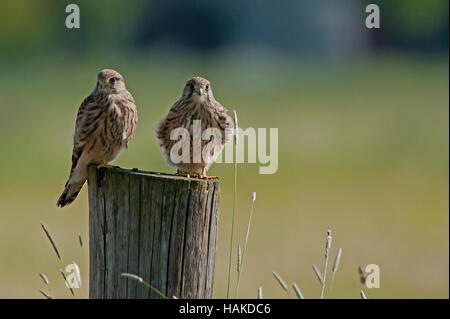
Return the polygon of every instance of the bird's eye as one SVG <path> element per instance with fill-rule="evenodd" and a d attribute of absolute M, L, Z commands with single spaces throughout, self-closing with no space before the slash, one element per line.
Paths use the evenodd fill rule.
<path fill-rule="evenodd" d="M 205 87 L 206 91 L 208 91 L 210 87 L 211 86 L 207 85 Z"/>
<path fill-rule="evenodd" d="M 194 86 L 191 82 L 189 85 L 189 86 L 192 92 L 194 90 Z"/>
<path fill-rule="evenodd" d="M 114 84 L 116 80 L 117 79 L 113 77 L 113 78 L 110 79 L 110 83 L 113 84 Z"/>

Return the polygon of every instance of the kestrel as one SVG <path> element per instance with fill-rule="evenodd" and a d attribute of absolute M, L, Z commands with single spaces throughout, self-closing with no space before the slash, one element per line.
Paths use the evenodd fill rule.
<path fill-rule="evenodd" d="M 72 165 L 69 177 L 64 190 L 58 201 L 57 206 L 63 207 L 71 203 L 76 197 L 87 179 L 89 164 L 102 164 L 106 167 L 108 162 L 113 161 L 128 144 L 135 130 L 138 118 L 135 102 L 132 96 L 126 88 L 123 77 L 116 71 L 109 69 L 104 69 L 99 73 L 95 89 L 82 103 L 78 111 L 76 121 L 72 157 Z"/>
<path fill-rule="evenodd" d="M 233 122 L 226 109 L 214 98 L 210 82 L 202 77 L 195 77 L 187 81 L 181 97 L 171 108 L 169 112 L 160 122 L 157 128 L 156 133 L 165 158 L 169 165 L 176 166 L 178 174 L 182 175 L 206 178 L 206 172 L 221 152 L 225 144 L 230 140 L 233 135 Z M 193 148 L 196 142 L 193 139 L 198 121 L 201 121 L 201 135 L 207 129 L 212 128 L 217 132 L 214 144 L 215 149 L 207 151 L 209 158 L 199 157 L 195 160 L 193 152 Z M 189 146 L 185 145 L 190 151 L 189 160 L 175 162 L 171 156 L 171 150 L 174 145 L 184 141 L 177 139 L 171 139 L 171 133 L 178 128 L 185 128 L 189 133 L 189 138 L 186 142 Z M 207 144 L 215 138 L 211 136 L 209 139 L 201 139 L 201 144 L 198 140 L 197 145 L 201 145 L 202 152 Z"/>

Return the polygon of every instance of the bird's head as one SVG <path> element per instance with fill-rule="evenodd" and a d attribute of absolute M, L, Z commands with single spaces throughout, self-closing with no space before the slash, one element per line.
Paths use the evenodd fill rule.
<path fill-rule="evenodd" d="M 121 74 L 114 70 L 110 69 L 104 69 L 98 74 L 98 78 L 96 88 L 97 92 L 108 93 L 117 93 L 125 89 L 125 85 L 124 80 Z"/>
<path fill-rule="evenodd" d="M 183 97 L 187 99 L 192 99 L 196 103 L 201 103 L 213 100 L 213 96 L 210 82 L 206 79 L 201 77 L 193 77 L 192 79 L 188 80 L 184 89 L 183 93 Z"/>

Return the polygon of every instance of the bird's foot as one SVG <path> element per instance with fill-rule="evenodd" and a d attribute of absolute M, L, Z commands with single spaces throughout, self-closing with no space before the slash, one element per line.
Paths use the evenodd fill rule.
<path fill-rule="evenodd" d="M 198 178 L 203 179 L 209 180 L 216 179 L 218 178 L 214 176 L 208 176 L 206 175 L 206 171 L 205 167 L 202 171 L 202 172 L 198 177 Z"/>
<path fill-rule="evenodd" d="M 192 176 L 188 173 L 183 171 L 180 171 L 178 168 L 177 171 L 176 175 L 189 178 Z"/>
<path fill-rule="evenodd" d="M 113 166 L 109 164 L 105 161 L 103 161 L 99 166 L 98 164 L 97 168 L 104 168 L 111 169 L 116 167 L 117 166 Z"/>
<path fill-rule="evenodd" d="M 215 176 L 208 176 L 205 174 L 200 174 L 202 175 L 197 175 L 196 177 L 201 179 L 210 180 L 214 180 L 218 178 Z"/>

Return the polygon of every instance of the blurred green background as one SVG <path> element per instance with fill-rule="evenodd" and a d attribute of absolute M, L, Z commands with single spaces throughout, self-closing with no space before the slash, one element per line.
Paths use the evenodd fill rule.
<path fill-rule="evenodd" d="M 155 126 L 181 94 L 185 81 L 196 74 L 212 81 L 216 98 L 230 110 L 237 110 L 241 127 L 279 128 L 279 169 L 275 175 L 259 175 L 258 164 L 239 164 L 238 171 L 237 242 L 244 243 L 252 191 L 257 193 L 254 218 L 240 288 L 240 297 L 255 299 L 258 287 L 262 285 L 264 298 L 283 298 L 287 296 L 272 276 L 272 270 L 278 273 L 290 284 L 296 281 L 306 299 L 320 297 L 320 286 L 311 268 L 313 263 L 323 270 L 326 228 L 333 228 L 332 259 L 340 246 L 344 251 L 330 298 L 358 298 L 362 288 L 369 298 L 449 298 L 449 124 L 448 1 L 377 1 L 381 9 L 381 30 L 367 30 L 364 25 L 366 1 L 282 1 L 276 4 L 269 1 L 230 1 L 216 4 L 206 1 L 77 1 L 81 12 L 81 29 L 65 29 L 65 7 L 70 1 L 4 1 L 0 6 L 0 298 L 42 298 L 38 289 L 46 289 L 38 275 L 41 271 L 49 277 L 52 295 L 57 298 L 71 298 L 58 271 L 61 267 L 38 223 L 46 223 L 62 253 L 64 264 L 74 261 L 79 264 L 84 282 L 78 297 L 88 297 L 88 209 L 86 185 L 73 205 L 59 210 L 55 204 L 68 176 L 75 117 L 79 104 L 94 88 L 98 70 L 111 67 L 121 72 L 137 103 L 140 120 L 132 142 L 113 164 L 125 167 L 164 172 L 175 171 L 165 164 L 155 138 Z M 215 164 L 209 174 L 219 176 L 222 182 L 215 292 L 215 298 L 225 298 L 233 190 L 233 164 Z M 380 289 L 367 289 L 359 283 L 357 268 L 372 263 L 379 264 L 381 272 Z M 79 232 L 86 243 L 82 249 L 77 242 Z"/>

